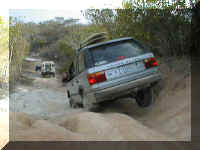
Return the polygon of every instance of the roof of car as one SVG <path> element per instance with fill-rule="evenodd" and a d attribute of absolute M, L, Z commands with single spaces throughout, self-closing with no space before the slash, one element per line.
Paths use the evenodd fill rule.
<path fill-rule="evenodd" d="M 46 63 L 51 64 L 49 63 L 54 64 L 54 62 L 52 61 L 45 61 L 41 63 L 45 63 L 46 65 Z"/>
<path fill-rule="evenodd" d="M 96 47 L 103 45 L 105 45 L 117 42 L 122 41 L 130 40 L 134 38 L 130 37 L 123 37 L 125 38 L 120 38 L 112 40 L 106 41 L 107 42 L 102 42 L 95 44 L 93 44 L 83 48 L 82 50 L 88 49 Z"/>

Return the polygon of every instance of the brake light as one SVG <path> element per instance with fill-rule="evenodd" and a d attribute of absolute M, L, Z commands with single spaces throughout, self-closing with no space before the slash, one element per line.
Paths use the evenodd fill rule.
<path fill-rule="evenodd" d="M 151 57 L 153 58 L 148 58 L 144 60 L 145 67 L 148 69 L 149 68 L 158 66 L 158 64 L 155 58 L 156 57 Z"/>
<path fill-rule="evenodd" d="M 92 85 L 98 83 L 103 82 L 107 80 L 106 77 L 105 73 L 103 70 L 102 72 L 98 72 L 90 74 L 88 74 L 88 81 L 90 85 Z"/>
<path fill-rule="evenodd" d="M 119 56 L 121 57 L 117 57 L 116 60 L 118 61 L 126 58 L 124 57 L 126 56 Z"/>

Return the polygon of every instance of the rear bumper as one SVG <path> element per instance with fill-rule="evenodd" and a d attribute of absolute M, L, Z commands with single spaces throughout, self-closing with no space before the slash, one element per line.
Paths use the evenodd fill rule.
<path fill-rule="evenodd" d="M 54 74 L 56 72 L 51 72 L 47 71 L 49 72 L 42 72 L 40 73 L 45 75 L 48 74 Z"/>
<path fill-rule="evenodd" d="M 94 93 L 96 100 L 96 102 L 99 102 L 107 100 L 116 98 L 120 96 L 127 95 L 131 93 L 136 92 L 140 89 L 150 86 L 151 86 L 151 84 L 156 82 L 160 80 L 161 78 L 161 74 L 160 72 L 158 73 L 152 74 L 139 79 L 134 80 L 132 81 L 117 85 L 117 86 L 110 87 L 102 90 L 97 91 Z"/>

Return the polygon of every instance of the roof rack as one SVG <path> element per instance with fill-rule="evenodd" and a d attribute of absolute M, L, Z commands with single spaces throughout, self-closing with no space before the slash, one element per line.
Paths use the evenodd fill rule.
<path fill-rule="evenodd" d="M 107 39 L 107 33 L 105 32 L 99 32 L 101 33 L 97 33 L 93 34 L 90 36 L 80 44 L 80 48 L 78 50 L 82 49 L 83 48 L 92 44 L 94 44 L 100 42 L 101 42 Z"/>

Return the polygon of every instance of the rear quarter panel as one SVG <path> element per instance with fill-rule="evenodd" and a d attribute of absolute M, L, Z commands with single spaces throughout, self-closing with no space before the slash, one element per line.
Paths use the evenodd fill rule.
<path fill-rule="evenodd" d="M 87 78 L 88 72 L 88 70 L 86 69 L 78 75 L 77 78 L 79 81 L 79 87 L 83 87 L 85 93 L 91 92 L 92 89 L 88 81 L 88 76 Z"/>

